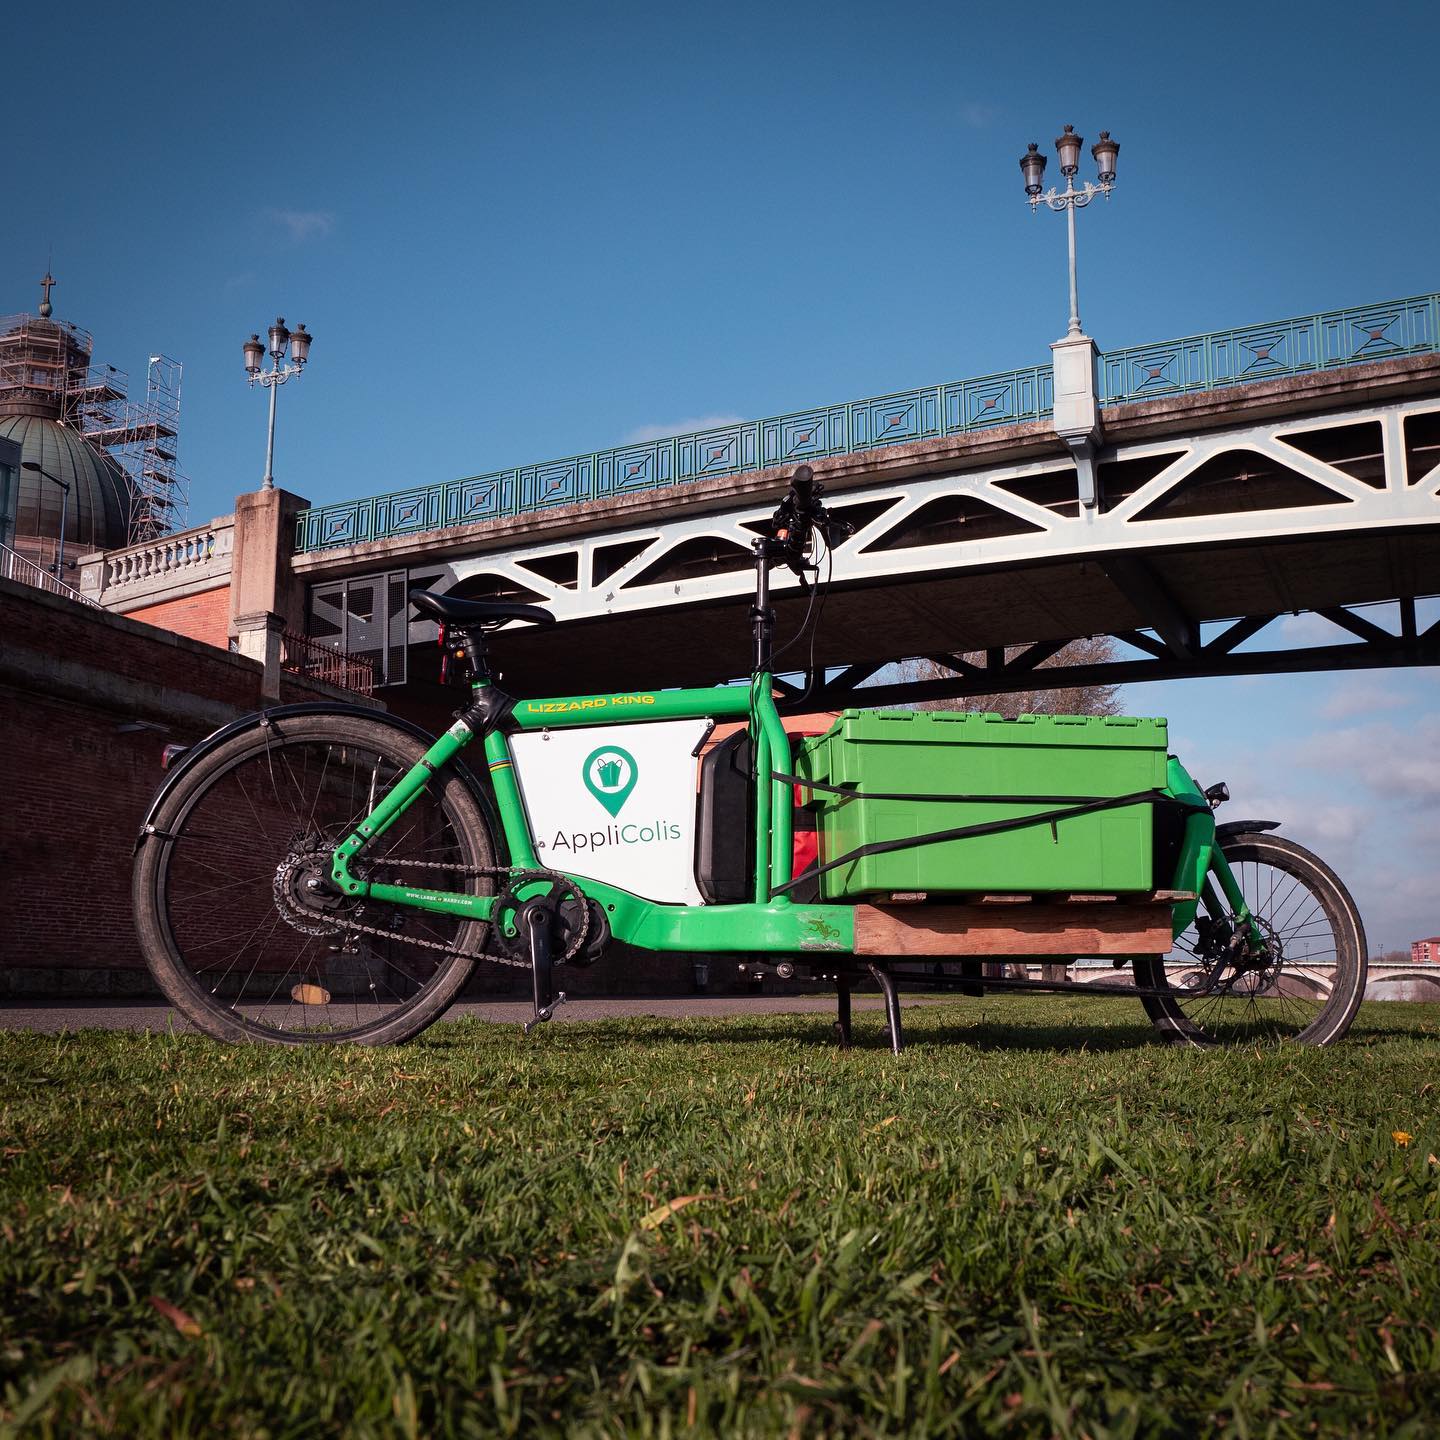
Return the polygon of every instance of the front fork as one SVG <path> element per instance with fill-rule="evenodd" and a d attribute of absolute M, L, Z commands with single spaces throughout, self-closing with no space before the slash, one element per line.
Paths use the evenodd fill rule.
<path fill-rule="evenodd" d="M 1265 948 L 1265 940 L 1261 929 L 1246 901 L 1232 870 L 1217 843 L 1212 845 L 1210 857 L 1210 875 L 1206 878 L 1201 891 L 1201 905 L 1207 913 L 1219 921 L 1226 917 L 1233 917 L 1238 930 L 1244 935 L 1248 954 L 1253 957 L 1262 954 Z M 1217 881 L 1220 893 L 1216 893 Z"/>

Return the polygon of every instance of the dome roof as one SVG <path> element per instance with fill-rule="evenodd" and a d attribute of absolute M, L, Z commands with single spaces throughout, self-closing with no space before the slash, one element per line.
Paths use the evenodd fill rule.
<path fill-rule="evenodd" d="M 52 476 L 71 485 L 65 521 L 67 556 L 76 557 L 88 551 L 123 546 L 127 539 L 129 495 L 128 479 L 116 463 L 82 438 L 78 432 L 52 419 L 31 415 L 0 416 L 0 436 L 21 445 L 21 464 L 34 461 Z M 23 542 L 43 537 L 52 541 L 59 538 L 63 496 L 62 488 L 36 471 L 20 469 L 15 537 L 16 549 L 30 549 Z"/>

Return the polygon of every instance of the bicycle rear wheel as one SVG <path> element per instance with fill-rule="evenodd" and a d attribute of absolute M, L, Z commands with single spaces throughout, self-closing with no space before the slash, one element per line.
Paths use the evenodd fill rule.
<path fill-rule="evenodd" d="M 1262 933 L 1265 953 L 1252 965 L 1236 966 L 1230 942 L 1236 923 L 1233 915 L 1201 916 L 1177 941 L 1168 956 L 1136 958 L 1133 968 L 1137 985 L 1158 993 L 1141 995 L 1149 1019 L 1169 1042 L 1192 1045 L 1293 1042 L 1324 1046 L 1342 1037 L 1363 997 L 1367 969 L 1366 942 L 1358 910 L 1342 883 L 1315 855 L 1295 843 L 1262 831 L 1226 837 L 1221 850 Z"/>
<path fill-rule="evenodd" d="M 228 740 L 179 779 L 140 846 L 131 886 L 138 937 L 152 975 L 172 1004 L 197 1027 L 218 1039 L 282 1044 L 399 1042 L 412 1037 L 437 1018 L 463 987 L 486 940 L 487 924 L 342 896 L 329 882 L 331 852 L 425 752 L 422 741 L 379 718 L 338 714 L 270 718 Z M 457 872 L 497 865 L 495 839 L 483 809 L 454 770 L 439 773 L 392 828 L 363 849 L 352 869 L 371 881 L 494 894 L 494 883 Z"/>

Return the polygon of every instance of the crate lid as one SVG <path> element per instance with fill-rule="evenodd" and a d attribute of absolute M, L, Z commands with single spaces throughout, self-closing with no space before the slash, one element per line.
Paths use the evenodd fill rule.
<path fill-rule="evenodd" d="M 1165 718 L 1079 715 L 1025 715 L 1011 721 L 995 713 L 967 712 L 857 710 L 843 710 L 829 733 L 808 745 L 818 745 L 827 740 L 862 743 L 982 744 L 986 745 L 1071 746 L 1153 749 L 1168 749 L 1168 726 Z"/>

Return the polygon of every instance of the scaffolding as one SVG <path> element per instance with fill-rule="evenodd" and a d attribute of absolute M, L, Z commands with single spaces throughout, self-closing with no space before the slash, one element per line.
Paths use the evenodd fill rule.
<path fill-rule="evenodd" d="M 114 458 L 128 476 L 130 499 L 128 544 L 143 543 L 184 527 L 188 502 L 188 482 L 177 466 L 177 448 L 183 366 L 165 355 L 151 355 L 148 364 L 145 401 L 133 403 L 127 399 L 128 377 L 108 366 L 80 394 L 77 412 L 81 434 Z"/>
<path fill-rule="evenodd" d="M 26 314 L 0 318 L 0 403 L 7 412 L 53 412 L 59 419 L 68 396 L 77 395 L 89 384 L 93 338 L 78 327 Z"/>
<path fill-rule="evenodd" d="M 177 466 L 182 364 L 164 354 L 149 357 L 144 401 L 129 399 L 129 375 L 113 366 L 92 364 L 93 337 L 73 324 L 25 314 L 0 318 L 0 412 L 49 414 L 75 430 L 119 465 L 128 480 L 127 544 L 145 543 L 185 526 L 189 482 Z"/>

